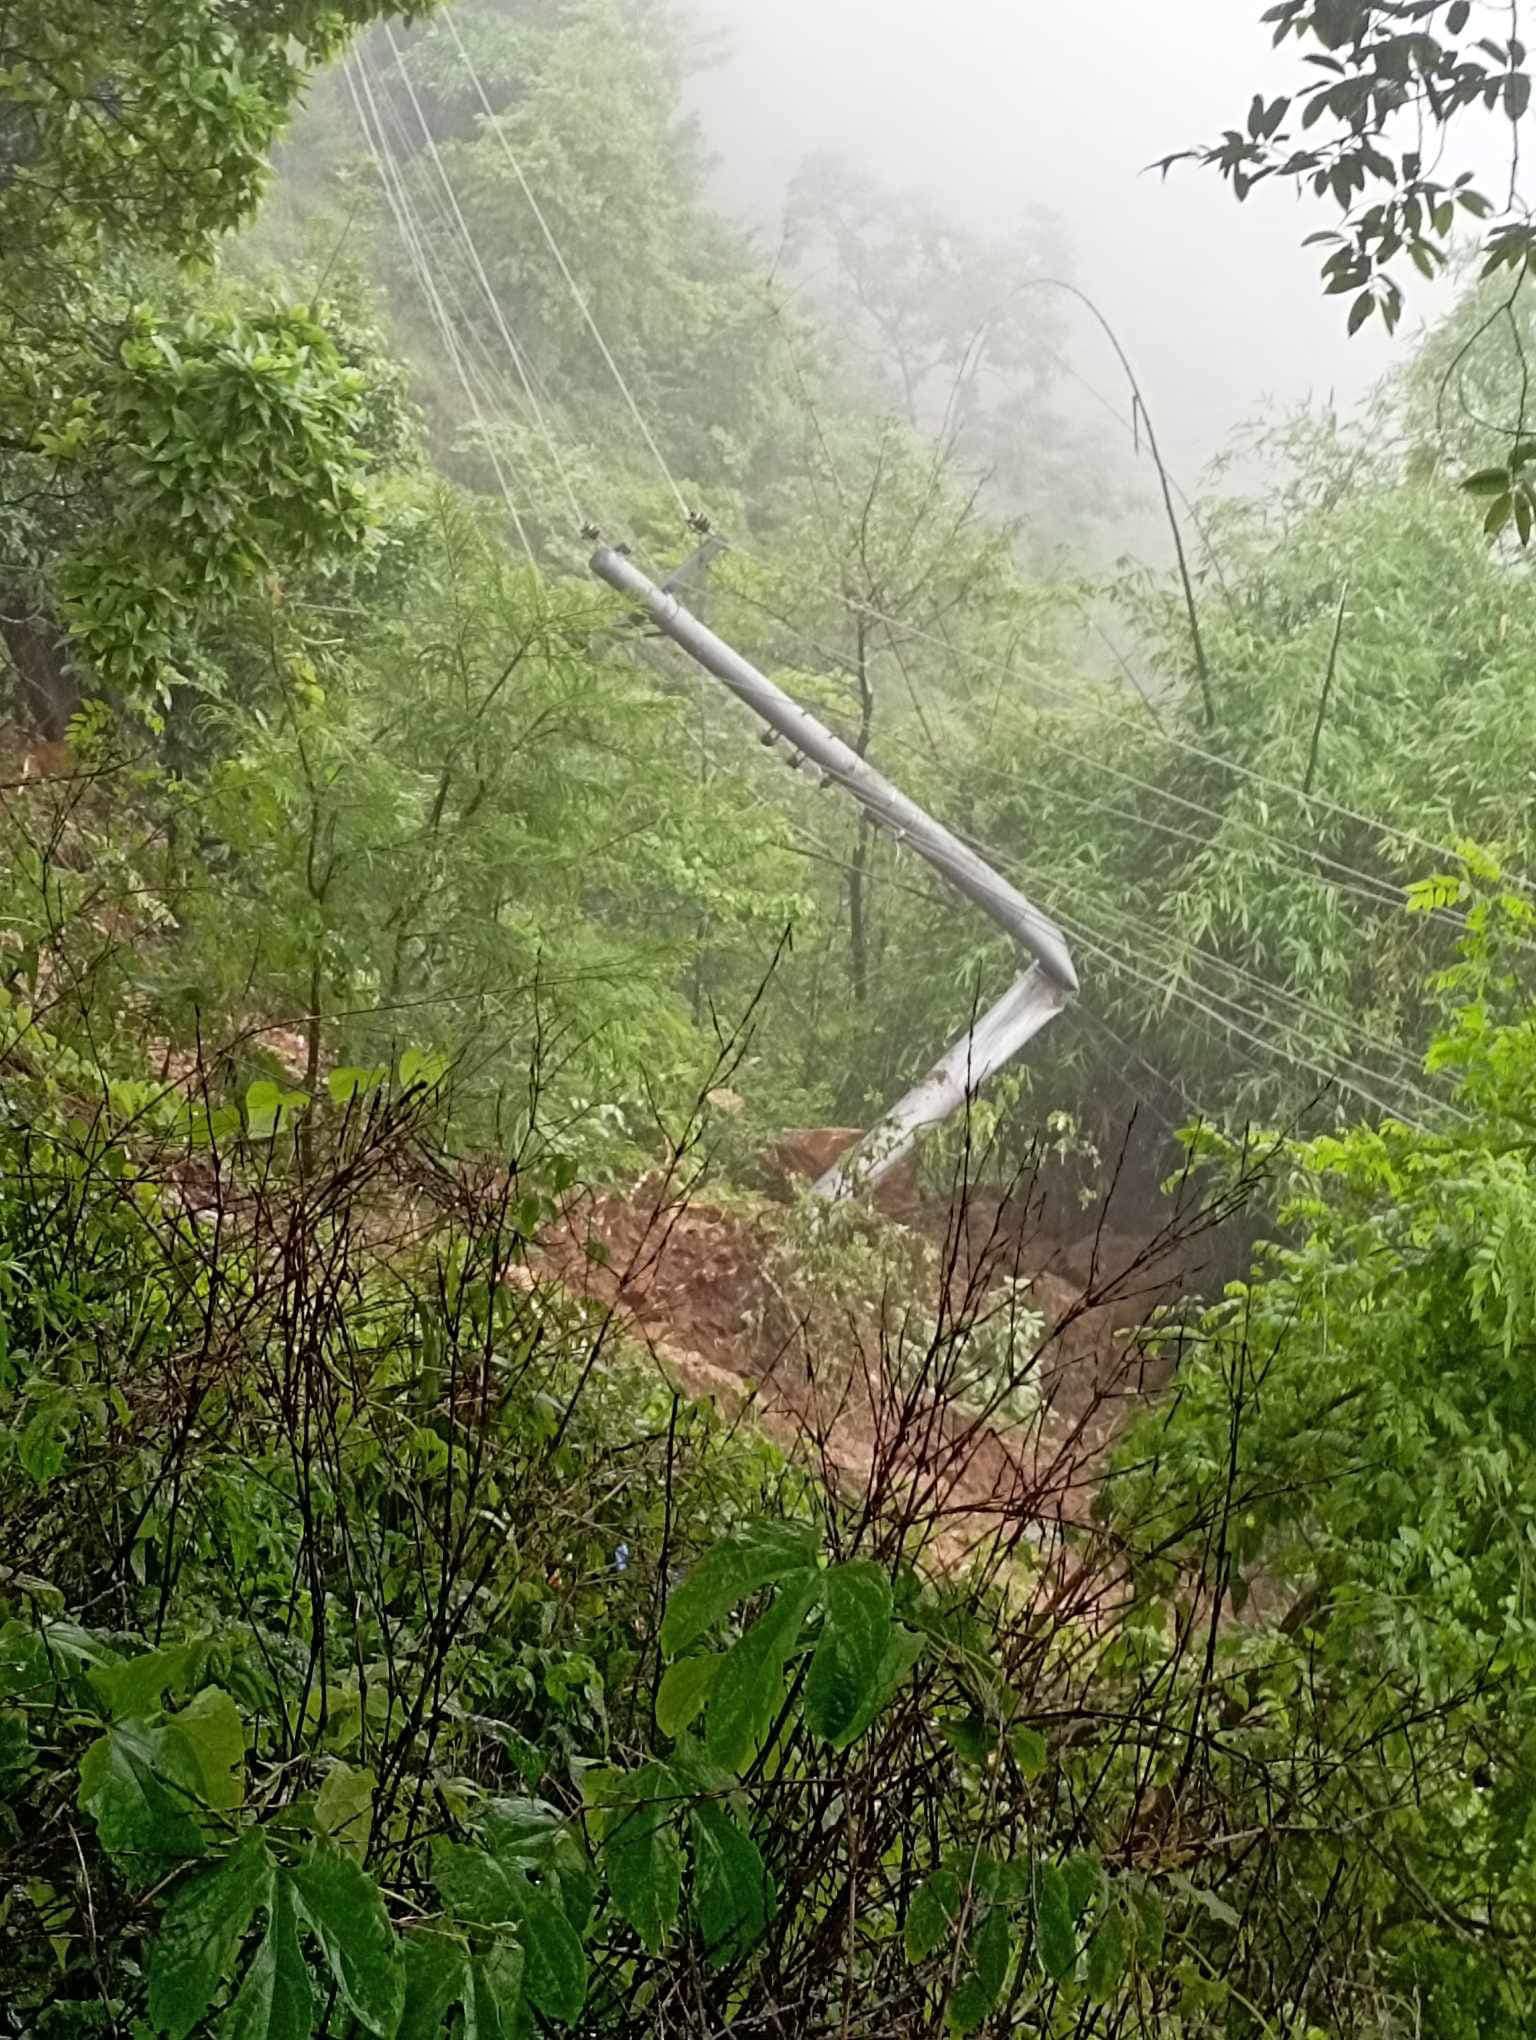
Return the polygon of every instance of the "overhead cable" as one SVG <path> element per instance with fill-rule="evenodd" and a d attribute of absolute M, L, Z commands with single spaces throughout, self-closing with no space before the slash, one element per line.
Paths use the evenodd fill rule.
<path fill-rule="evenodd" d="M 478 73 L 460 35 L 452 7 L 445 5 L 441 10 L 467 76 L 483 110 L 488 130 L 494 135 L 580 313 L 686 524 L 695 520 L 660 447 L 573 274 L 563 252 L 506 133 L 503 122 L 496 116 Z"/>

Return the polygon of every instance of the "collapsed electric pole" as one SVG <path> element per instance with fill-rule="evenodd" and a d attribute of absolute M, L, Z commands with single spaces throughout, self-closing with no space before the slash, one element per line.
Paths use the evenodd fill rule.
<path fill-rule="evenodd" d="M 742 701 L 778 737 L 792 746 L 795 761 L 811 761 L 830 782 L 843 787 L 875 822 L 893 831 L 949 883 L 1008 933 L 1021 953 L 1022 972 L 1001 997 L 815 1188 L 826 1197 L 842 1197 L 879 1180 L 907 1153 L 922 1130 L 950 1118 L 987 1078 L 1006 1065 L 1068 1003 L 1079 982 L 1062 932 L 989 864 L 901 791 L 643 572 L 624 553 L 605 544 L 592 556 L 591 569 L 606 584 L 639 604 L 657 628 Z"/>

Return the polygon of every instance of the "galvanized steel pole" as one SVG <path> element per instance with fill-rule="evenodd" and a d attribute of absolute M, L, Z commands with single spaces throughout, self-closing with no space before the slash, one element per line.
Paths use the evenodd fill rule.
<path fill-rule="evenodd" d="M 1062 932 L 984 860 L 915 803 L 613 547 L 602 546 L 590 560 L 593 572 L 615 590 L 638 603 L 662 632 L 723 683 L 775 732 L 847 790 L 875 820 L 892 830 L 960 892 L 987 913 L 1035 961 L 1002 998 L 860 1144 L 854 1155 L 816 1186 L 828 1195 L 844 1195 L 860 1181 L 875 1182 L 895 1164 L 923 1126 L 940 1122 L 1060 1010 L 1079 986 Z"/>

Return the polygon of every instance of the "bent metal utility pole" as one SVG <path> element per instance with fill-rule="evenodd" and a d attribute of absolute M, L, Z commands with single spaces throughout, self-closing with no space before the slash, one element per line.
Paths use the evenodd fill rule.
<path fill-rule="evenodd" d="M 845 788 L 873 820 L 891 830 L 1011 936 L 1021 952 L 1022 972 L 999 1001 L 979 1018 L 920 1083 L 901 1099 L 838 1166 L 819 1179 L 816 1192 L 835 1199 L 881 1179 L 911 1147 L 921 1131 L 952 1116 L 981 1083 L 1002 1067 L 1066 1005 L 1079 984 L 1061 931 L 986 862 L 910 799 L 635 566 L 626 554 L 605 544 L 592 556 L 591 569 L 606 584 L 638 603 L 661 631 L 747 705 L 774 733 L 795 748 L 792 762 L 813 761 L 830 781 Z"/>

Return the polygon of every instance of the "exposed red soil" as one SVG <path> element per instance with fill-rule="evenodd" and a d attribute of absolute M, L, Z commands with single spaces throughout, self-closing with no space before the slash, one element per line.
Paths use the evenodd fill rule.
<path fill-rule="evenodd" d="M 999 1533 L 1051 1544 L 1068 1524 L 1086 1524 L 1106 1452 L 1129 1415 L 1166 1376 L 1166 1364 L 1149 1362 L 1135 1333 L 1157 1309 L 1180 1299 L 1188 1252 L 1172 1235 L 1126 1235 L 1090 1218 L 1070 1241 L 1044 1223 L 1039 1200 L 973 1188 L 960 1208 L 921 1195 L 909 1173 L 882 1187 L 878 1203 L 912 1235 L 914 1278 L 930 1289 L 918 1308 L 964 1322 L 995 1307 L 999 1281 L 1026 1281 L 1028 1302 L 1047 1322 L 1034 1363 L 1040 1410 L 1027 1424 L 980 1420 L 929 1381 L 915 1391 L 892 1380 L 903 1332 L 891 1312 L 830 1315 L 773 1281 L 774 1249 L 785 1215 L 769 1203 L 746 1212 L 649 1193 L 589 1196 L 572 1204 L 542 1246 L 546 1263 L 567 1288 L 611 1308 L 685 1394 L 711 1400 L 729 1416 L 745 1412 L 784 1447 L 812 1457 L 847 1498 L 921 1522 L 933 1557 L 950 1564 Z M 826 1129 L 786 1136 L 775 1152 L 784 1178 L 813 1177 L 836 1160 L 855 1136 L 849 1129 Z M 918 1275 L 923 1241 L 938 1249 L 939 1274 Z"/>

